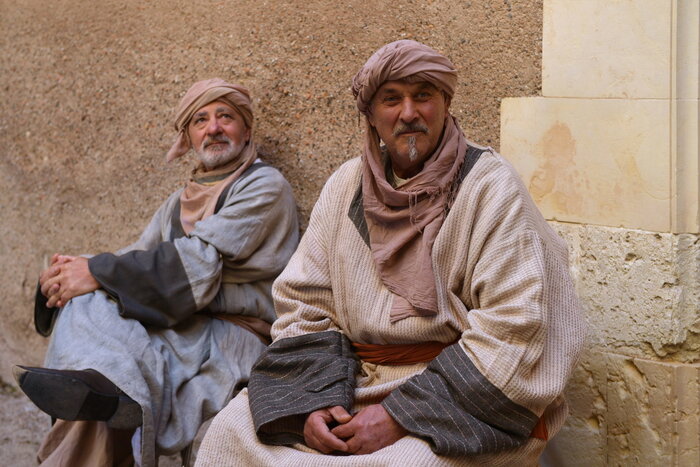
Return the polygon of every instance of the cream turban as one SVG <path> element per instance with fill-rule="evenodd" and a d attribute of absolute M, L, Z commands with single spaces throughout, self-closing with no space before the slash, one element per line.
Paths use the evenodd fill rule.
<path fill-rule="evenodd" d="M 249 91 L 243 86 L 228 83 L 218 78 L 196 82 L 187 92 L 180 102 L 176 111 L 174 125 L 178 135 L 176 141 L 168 152 L 166 158 L 168 162 L 185 154 L 189 151 L 191 144 L 186 129 L 188 123 L 196 111 L 208 104 L 215 101 L 221 101 L 226 103 L 236 110 L 243 118 L 247 127 L 252 130 L 254 121 L 252 109 L 252 102 L 249 95 Z"/>
<path fill-rule="evenodd" d="M 373 54 L 355 76 L 352 82 L 352 91 L 357 100 L 357 107 L 363 114 L 367 114 L 370 106 L 371 100 L 378 88 L 386 81 L 397 80 L 413 75 L 423 79 L 446 93 L 449 97 L 453 96 L 457 80 L 457 71 L 449 59 L 427 46 L 412 40 L 400 40 L 388 44 L 382 47 Z"/>

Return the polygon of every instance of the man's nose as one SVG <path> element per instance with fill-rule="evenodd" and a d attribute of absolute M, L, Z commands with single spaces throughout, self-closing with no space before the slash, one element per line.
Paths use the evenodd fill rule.
<path fill-rule="evenodd" d="M 213 135 L 217 134 L 221 132 L 221 128 L 220 126 L 217 118 L 211 118 L 207 124 L 207 134 Z"/>
<path fill-rule="evenodd" d="M 408 98 L 402 100 L 401 107 L 400 118 L 403 122 L 408 123 L 412 122 L 418 118 L 418 115 L 415 103 L 412 99 Z"/>

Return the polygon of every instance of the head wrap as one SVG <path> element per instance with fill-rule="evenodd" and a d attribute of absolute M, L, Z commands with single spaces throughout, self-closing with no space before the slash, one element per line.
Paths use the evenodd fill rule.
<path fill-rule="evenodd" d="M 187 127 L 193 115 L 201 108 L 215 101 L 222 102 L 233 108 L 243 119 L 250 132 L 250 139 L 235 159 L 222 166 L 208 170 L 201 164 L 194 170 L 191 178 L 185 185 L 180 198 L 180 219 L 184 232 L 189 235 L 195 227 L 195 223 L 205 219 L 214 213 L 219 198 L 227 187 L 242 175 L 258 156 L 253 137 L 253 119 L 252 104 L 248 90 L 242 86 L 228 83 L 218 78 L 196 82 L 187 92 L 178 105 L 174 125 L 179 135 L 165 158 L 170 161 L 187 153 L 191 147 Z"/>
<path fill-rule="evenodd" d="M 174 125 L 178 135 L 176 141 L 168 152 L 166 158 L 169 162 L 187 153 L 191 147 L 187 130 L 187 126 L 196 111 L 214 101 L 220 101 L 229 105 L 242 116 L 247 127 L 252 130 L 254 122 L 252 104 L 248 90 L 244 87 L 236 84 L 230 84 L 219 78 L 213 78 L 206 80 L 200 81 L 192 85 L 180 102 L 176 110 Z"/>
<path fill-rule="evenodd" d="M 437 291 L 432 264 L 432 247 L 442 224 L 451 199 L 450 194 L 463 162 L 467 147 L 466 139 L 454 118 L 447 111 L 442 135 L 433 153 L 425 162 L 421 171 L 399 187 L 393 187 L 386 179 L 386 158 L 381 148 L 379 135 L 367 119 L 363 160 L 362 188 L 363 204 L 373 258 L 383 284 L 394 294 L 389 320 L 393 322 L 412 316 L 435 316 L 438 309 Z M 448 59 L 425 45 L 409 40 L 401 40 L 386 45 L 374 53 L 354 78 L 352 88 L 359 109 L 366 117 L 371 110 L 371 101 L 376 91 L 387 81 L 408 78 L 429 82 L 445 93 L 449 98 L 453 96 L 457 79 L 456 69 Z"/>
<path fill-rule="evenodd" d="M 359 111 L 366 115 L 368 113 L 372 98 L 379 87 L 386 81 L 397 80 L 411 76 L 430 83 L 447 94 L 451 98 L 454 94 L 455 87 L 457 82 L 457 72 L 451 61 L 428 46 L 412 40 L 400 40 L 388 44 L 382 47 L 373 54 L 355 76 L 352 82 L 352 92 L 356 99 Z"/>

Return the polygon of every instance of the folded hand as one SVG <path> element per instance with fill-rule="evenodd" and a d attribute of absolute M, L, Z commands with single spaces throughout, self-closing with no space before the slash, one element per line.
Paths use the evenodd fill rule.
<path fill-rule="evenodd" d="M 366 407 L 353 416 L 351 420 L 332 429 L 331 433 L 340 439 L 344 440 L 347 446 L 347 452 L 354 454 L 368 454 L 393 444 L 407 434 L 408 432 L 391 417 L 381 404 L 375 404 Z"/>
<path fill-rule="evenodd" d="M 88 260 L 83 257 L 54 254 L 52 258 L 52 262 L 51 266 L 42 272 L 39 280 L 42 294 L 48 298 L 46 306 L 50 308 L 53 307 L 62 307 L 71 299 L 77 296 L 97 290 L 100 286 L 89 271 Z"/>
<path fill-rule="evenodd" d="M 307 446 L 327 454 L 333 451 L 338 451 L 347 452 L 347 447 L 346 443 L 333 434 L 327 425 L 334 422 L 342 424 L 348 422 L 352 419 L 351 415 L 341 406 L 335 406 L 314 411 L 307 416 L 304 427 L 304 436 Z"/>

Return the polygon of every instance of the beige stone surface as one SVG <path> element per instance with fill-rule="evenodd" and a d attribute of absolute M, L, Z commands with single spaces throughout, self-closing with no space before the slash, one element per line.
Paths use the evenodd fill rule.
<path fill-rule="evenodd" d="M 627 227 L 663 232 L 671 230 L 670 153 L 670 111 L 668 102 L 663 100 L 579 99 L 531 98 L 503 99 L 501 110 L 501 151 L 515 166 L 545 218 L 561 221 Z"/>
<path fill-rule="evenodd" d="M 544 4 L 542 78 L 542 94 L 549 97 L 644 98 L 670 98 L 671 78 L 669 73 L 672 55 L 672 16 L 675 0 L 546 0 Z"/>
<path fill-rule="evenodd" d="M 692 363 L 700 361 L 700 250 L 700 236 L 692 234 L 663 234 L 635 230 L 563 223 L 552 223 L 553 227 L 568 242 L 571 269 L 589 326 L 589 342 L 592 348 L 621 352 L 639 358 L 673 360 Z"/>
<path fill-rule="evenodd" d="M 673 48 L 672 78 L 676 87 L 673 91 L 672 98 L 687 99 L 698 99 L 700 95 L 700 3 L 696 0 L 676 0 L 674 4 L 674 34 L 672 34 Z"/>
<path fill-rule="evenodd" d="M 560 431 L 549 443 L 543 456 L 542 465 L 546 467 L 603 467 L 607 465 L 607 397 L 606 393 L 607 381 L 607 373 L 606 366 L 598 353 L 590 352 L 584 356 L 576 369 L 567 387 L 566 396 L 569 406 L 570 414 L 565 424 Z"/>
<path fill-rule="evenodd" d="M 695 467 L 700 460 L 698 441 L 700 422 L 700 365 L 661 362 L 630 357 L 608 352 L 592 351 L 586 355 L 567 389 L 567 395 L 571 408 L 571 415 L 564 428 L 548 448 L 547 457 L 561 466 L 680 466 Z"/>
<path fill-rule="evenodd" d="M 671 101 L 671 114 L 672 118 L 671 127 L 672 134 L 671 149 L 671 162 L 672 166 L 671 181 L 672 198 L 671 213 L 672 232 L 700 232 L 700 179 L 698 175 L 700 171 L 700 142 L 698 130 L 700 126 L 700 99 L 679 99 Z"/>

